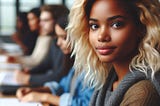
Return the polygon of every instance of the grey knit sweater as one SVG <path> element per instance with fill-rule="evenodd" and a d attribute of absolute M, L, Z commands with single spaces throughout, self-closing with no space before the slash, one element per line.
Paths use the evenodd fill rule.
<path fill-rule="evenodd" d="M 116 72 L 113 70 L 112 70 L 109 75 L 107 79 L 105 84 L 102 89 L 95 91 L 92 97 L 90 104 L 90 106 L 136 106 L 160 106 L 160 72 L 159 72 L 155 74 L 155 78 L 151 79 L 151 74 L 149 73 L 148 72 L 147 76 L 143 73 L 139 71 L 137 71 L 129 72 L 124 78 L 119 85 L 118 88 L 113 91 L 112 90 L 112 86 L 114 82 L 117 78 Z M 136 92 L 135 90 L 136 88 Z M 145 98 L 144 96 L 145 94 Z M 145 80 L 147 81 L 144 81 Z"/>

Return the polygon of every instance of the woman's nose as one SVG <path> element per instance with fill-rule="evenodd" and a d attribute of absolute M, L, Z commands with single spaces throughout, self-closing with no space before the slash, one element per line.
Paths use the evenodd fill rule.
<path fill-rule="evenodd" d="M 104 26 L 105 27 L 101 27 L 99 32 L 98 39 L 99 42 L 109 42 L 111 39 L 109 30 Z"/>

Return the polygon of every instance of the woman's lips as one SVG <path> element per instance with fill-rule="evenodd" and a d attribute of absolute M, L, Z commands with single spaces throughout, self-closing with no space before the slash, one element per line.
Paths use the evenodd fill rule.
<path fill-rule="evenodd" d="M 101 55 L 108 55 L 112 53 L 116 47 L 98 47 L 97 49 L 96 47 L 97 52 Z"/>

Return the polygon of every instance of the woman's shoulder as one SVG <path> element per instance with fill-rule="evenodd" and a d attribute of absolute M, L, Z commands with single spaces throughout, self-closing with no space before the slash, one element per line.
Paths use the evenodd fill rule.
<path fill-rule="evenodd" d="M 150 80 L 142 80 L 138 82 L 133 85 L 128 89 L 127 93 L 133 93 L 131 94 L 136 93 L 141 94 L 142 96 L 146 96 L 144 95 L 148 96 L 154 94 L 152 93 L 157 94 L 159 93 L 156 91 L 156 89 Z"/>
<path fill-rule="evenodd" d="M 127 91 L 124 96 L 124 98 L 121 104 L 122 105 L 129 105 L 134 104 L 132 105 L 143 106 L 141 105 L 146 106 L 160 106 L 160 97 L 156 89 L 150 80 L 142 80 L 138 82 L 131 86 Z"/>

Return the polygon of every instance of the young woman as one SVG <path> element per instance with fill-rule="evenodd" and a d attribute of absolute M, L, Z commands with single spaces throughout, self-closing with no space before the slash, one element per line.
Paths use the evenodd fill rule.
<path fill-rule="evenodd" d="M 31 9 L 28 13 L 22 12 L 22 13 L 20 12 L 17 17 L 16 33 L 14 33 L 12 37 L 15 42 L 20 46 L 22 50 L 24 55 L 28 55 L 32 54 L 32 52 L 35 46 L 37 38 L 39 34 L 40 29 L 39 24 L 40 9 L 38 8 L 35 8 Z"/>
<path fill-rule="evenodd" d="M 12 36 L 13 41 L 18 44 L 21 48 L 24 54 L 26 54 L 26 53 L 28 49 L 26 45 L 24 45 L 23 41 L 27 35 L 26 31 L 27 33 L 29 31 L 29 27 L 27 17 L 27 13 L 25 12 L 19 12 L 17 16 L 16 23 L 16 31 Z"/>
<path fill-rule="evenodd" d="M 27 15 L 28 23 L 30 31 L 27 32 L 26 30 L 27 37 L 26 35 L 22 40 L 23 43 L 25 43 L 23 44 L 27 46 L 27 52 L 26 50 L 24 55 L 31 55 L 33 51 L 36 44 L 37 39 L 39 34 L 40 34 L 40 29 L 39 25 L 40 19 L 39 20 L 40 14 L 40 8 L 34 8 L 30 10 Z"/>
<path fill-rule="evenodd" d="M 87 88 L 83 87 L 82 80 L 83 80 L 83 76 L 81 74 L 80 76 L 74 75 L 75 71 L 73 68 L 72 68 L 67 76 L 66 76 L 58 83 L 55 81 L 49 82 L 45 84 L 45 87 L 37 88 L 32 88 L 34 89 L 28 88 L 20 88 L 17 92 L 17 97 L 22 101 L 29 102 L 31 101 L 46 102 L 53 105 L 60 106 L 88 106 L 91 96 L 93 92 L 93 88 Z M 71 50 L 70 47 L 68 47 L 66 40 L 66 31 L 64 30 L 67 22 L 67 16 L 69 15 L 65 15 L 58 19 L 56 26 L 55 24 L 55 30 L 58 37 L 57 44 L 61 49 L 65 55 L 69 55 L 70 58 L 70 54 Z M 73 63 L 68 61 L 67 63 L 69 64 Z"/>
<path fill-rule="evenodd" d="M 94 94 L 94 95 L 90 105 L 93 106 L 132 106 L 159 106 L 160 104 L 160 65 L 160 29 L 160 4 L 158 0 L 95 0 L 76 0 L 71 10 L 70 17 L 70 22 L 68 26 L 68 39 L 71 43 L 71 47 L 74 47 L 73 54 L 75 54 L 75 69 L 81 70 L 85 69 L 87 74 L 85 76 L 87 83 L 98 88 Z"/>

